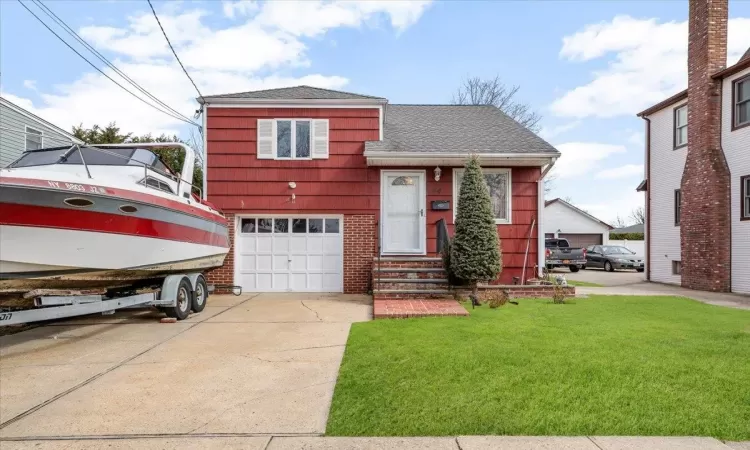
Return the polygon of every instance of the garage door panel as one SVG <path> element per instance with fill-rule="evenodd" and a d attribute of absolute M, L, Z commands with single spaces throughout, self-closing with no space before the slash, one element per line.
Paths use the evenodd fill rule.
<path fill-rule="evenodd" d="M 340 218 L 292 216 L 284 217 L 273 218 L 274 226 L 258 227 L 244 226 L 253 222 L 260 223 L 258 217 L 241 219 L 245 224 L 238 230 L 236 247 L 237 257 L 236 280 L 247 291 L 343 292 L 343 222 Z M 263 222 L 267 225 L 272 219 L 265 218 Z M 286 222 L 288 226 L 282 226 Z"/>
<path fill-rule="evenodd" d="M 602 234 L 593 234 L 571 233 L 561 233 L 558 235 L 560 239 L 561 238 L 567 239 L 569 243 L 572 247 L 579 248 L 583 248 L 587 247 L 591 245 L 601 245 L 603 238 Z"/>

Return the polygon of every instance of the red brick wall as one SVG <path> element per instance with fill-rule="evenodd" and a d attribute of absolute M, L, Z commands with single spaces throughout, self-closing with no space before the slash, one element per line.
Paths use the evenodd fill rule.
<path fill-rule="evenodd" d="M 370 282 L 373 257 L 376 253 L 376 215 L 345 215 L 344 220 L 344 293 L 362 293 L 368 291 Z"/>
<path fill-rule="evenodd" d="M 681 282 L 684 287 L 702 290 L 729 292 L 731 288 L 730 172 L 721 145 L 721 80 L 712 80 L 711 75 L 722 69 L 726 65 L 727 44 L 728 0 L 690 0 L 688 56 L 688 144 L 687 159 L 681 184 L 681 218 L 680 223 L 682 266 Z"/>
<path fill-rule="evenodd" d="M 227 220 L 227 224 L 230 243 L 230 249 L 225 259 L 223 266 L 212 270 L 207 273 L 208 281 L 209 284 L 234 285 L 234 249 L 235 221 L 234 214 L 229 213 L 225 213 Z M 228 293 L 232 291 L 229 289 L 218 289 L 215 293 Z"/>

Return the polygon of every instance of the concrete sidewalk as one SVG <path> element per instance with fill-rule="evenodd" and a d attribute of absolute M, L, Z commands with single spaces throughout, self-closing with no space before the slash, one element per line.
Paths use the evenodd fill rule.
<path fill-rule="evenodd" d="M 649 282 L 641 282 L 632 284 L 601 287 L 576 287 L 576 296 L 599 295 L 653 296 L 675 296 L 691 298 L 704 303 L 719 306 L 750 310 L 750 296 L 727 293 L 720 293 L 697 291 L 676 286 Z"/>
<path fill-rule="evenodd" d="M 5 441 L 0 444 L 3 450 L 30 449 L 96 449 L 105 447 L 111 449 L 237 449 L 260 450 L 384 450 L 388 449 L 409 450 L 616 450 L 750 450 L 750 442 L 722 442 L 713 438 L 697 437 L 547 437 L 497 436 L 425 437 L 392 437 L 370 438 L 280 436 L 190 436 L 182 435 L 126 438 L 118 436 L 107 439 L 18 441 Z"/>

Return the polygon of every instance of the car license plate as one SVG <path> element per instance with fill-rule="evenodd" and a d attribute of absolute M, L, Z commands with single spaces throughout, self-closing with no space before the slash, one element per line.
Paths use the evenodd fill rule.
<path fill-rule="evenodd" d="M 564 265 L 565 264 L 569 264 L 570 262 L 570 260 L 563 260 Z"/>

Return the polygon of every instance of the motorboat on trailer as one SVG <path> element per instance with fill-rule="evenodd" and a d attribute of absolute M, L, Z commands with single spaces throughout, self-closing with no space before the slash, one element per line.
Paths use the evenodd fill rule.
<path fill-rule="evenodd" d="M 191 184 L 196 152 L 182 143 L 139 143 L 134 144 L 76 145 L 26 151 L 19 159 L 0 171 L 0 294 L 22 293 L 38 289 L 107 289 L 144 285 L 176 273 L 201 272 L 222 265 L 230 247 L 226 217 L 194 191 L 201 191 Z M 159 147 L 180 149 L 185 152 L 183 167 L 175 173 L 151 150 Z"/>

